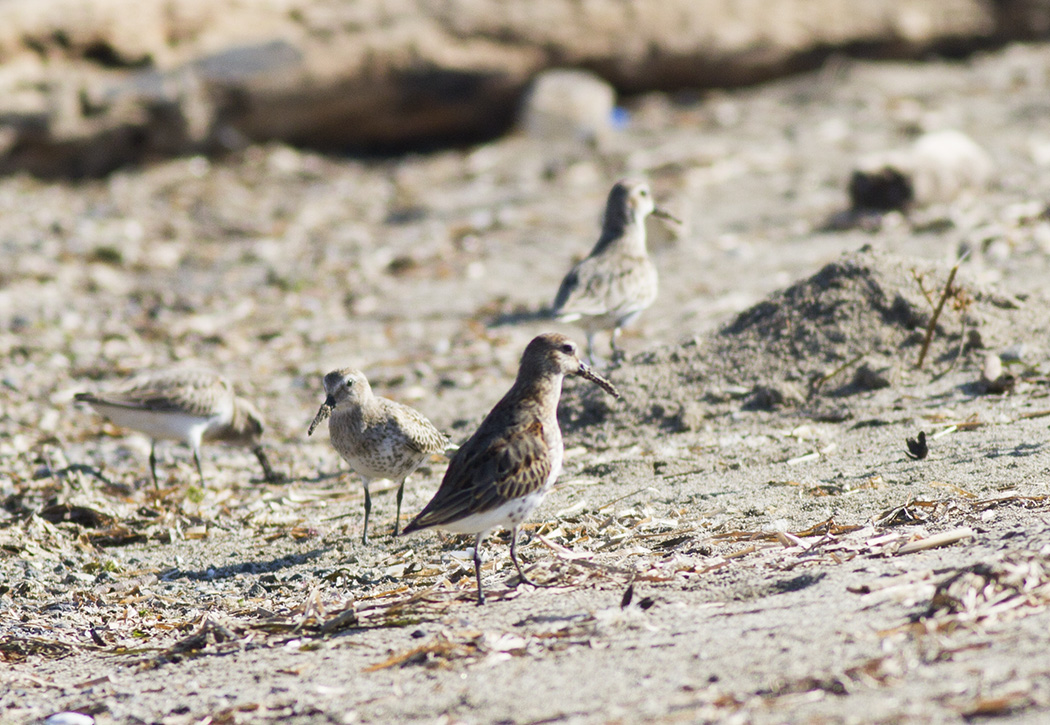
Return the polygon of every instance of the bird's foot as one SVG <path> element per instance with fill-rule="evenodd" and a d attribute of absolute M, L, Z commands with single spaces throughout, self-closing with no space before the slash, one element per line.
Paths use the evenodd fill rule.
<path fill-rule="evenodd" d="M 527 576 L 520 568 L 518 571 L 518 581 L 512 585 L 512 588 L 516 588 L 523 583 L 531 586 L 535 588 L 552 588 L 558 585 L 555 583 L 539 583 Z"/>

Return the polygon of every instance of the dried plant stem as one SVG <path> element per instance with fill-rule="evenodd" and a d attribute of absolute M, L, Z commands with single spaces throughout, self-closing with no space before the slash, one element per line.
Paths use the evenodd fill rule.
<path fill-rule="evenodd" d="M 869 352 L 865 350 L 854 357 L 820 378 L 812 385 L 812 389 L 810 393 L 810 397 L 818 393 L 823 386 L 825 384 L 838 375 L 861 361 Z"/>
<path fill-rule="evenodd" d="M 924 276 L 920 274 L 913 268 L 911 270 L 911 274 L 927 302 L 932 310 L 935 306 L 933 301 L 925 287 L 924 280 Z"/>
<path fill-rule="evenodd" d="M 929 348 L 937 322 L 947 300 L 953 293 L 953 282 L 962 260 L 961 259 L 952 267 L 940 297 L 927 326 L 919 356 L 916 364 L 916 368 L 921 369 L 924 364 L 925 358 Z"/>

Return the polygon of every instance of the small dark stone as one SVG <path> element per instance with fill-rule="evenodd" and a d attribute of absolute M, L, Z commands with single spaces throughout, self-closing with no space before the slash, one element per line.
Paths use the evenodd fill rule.
<path fill-rule="evenodd" d="M 244 597 L 248 599 L 266 597 L 267 591 L 259 582 L 255 582 L 249 587 L 248 587 L 244 593 Z"/>
<path fill-rule="evenodd" d="M 908 176 L 893 167 L 887 166 L 875 171 L 854 171 L 849 182 L 849 194 L 852 206 L 856 209 L 867 209 L 883 211 L 904 210 L 914 199 L 914 191 L 912 183 Z"/>
<path fill-rule="evenodd" d="M 634 591 L 632 582 L 625 591 L 622 597 L 620 605 L 621 609 L 624 609 L 630 605 L 633 598 L 633 593 Z"/>
<path fill-rule="evenodd" d="M 871 391 L 880 389 L 890 387 L 891 383 L 884 374 L 884 370 L 874 370 L 869 364 L 865 363 L 855 371 L 851 385 L 855 388 L 860 390 Z"/>
<path fill-rule="evenodd" d="M 792 407 L 804 402 L 804 398 L 797 388 L 787 383 L 782 383 L 778 385 L 756 385 L 753 389 L 750 397 L 744 407 L 748 410 L 774 410 L 785 407 Z"/>

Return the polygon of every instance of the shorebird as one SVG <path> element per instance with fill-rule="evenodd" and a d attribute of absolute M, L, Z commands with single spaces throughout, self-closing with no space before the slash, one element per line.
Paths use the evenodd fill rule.
<path fill-rule="evenodd" d="M 330 372 L 322 379 L 327 396 L 309 427 L 308 436 L 324 419 L 329 418 L 329 434 L 332 445 L 355 472 L 362 476 L 365 496 L 365 510 L 363 543 L 368 544 L 368 523 L 371 507 L 369 485 L 372 479 L 386 479 L 400 482 L 396 497 L 397 511 L 394 527 L 394 536 L 398 535 L 401 507 L 406 480 L 430 454 L 443 453 L 450 447 L 449 439 L 416 410 L 400 403 L 374 395 L 364 374 L 359 370 L 345 368 Z"/>
<path fill-rule="evenodd" d="M 658 272 L 647 254 L 645 220 L 650 214 L 678 221 L 673 215 L 655 205 L 648 184 L 639 180 L 621 180 L 614 185 L 608 196 L 601 235 L 588 257 L 576 264 L 563 279 L 552 306 L 552 315 L 564 323 L 581 320 L 587 335 L 588 359 L 594 364 L 594 336 L 599 330 L 612 329 L 611 346 L 614 357 L 618 355 L 617 340 L 622 328 L 631 322 L 655 301 L 658 291 Z"/>
<path fill-rule="evenodd" d="M 254 406 L 242 398 L 236 396 L 229 381 L 218 373 L 199 369 L 174 369 L 141 373 L 129 380 L 126 385 L 111 392 L 75 394 L 75 400 L 88 403 L 99 413 L 117 425 L 139 431 L 151 438 L 150 469 L 154 485 L 158 486 L 155 449 L 157 440 L 179 440 L 191 448 L 202 488 L 205 484 L 200 459 L 200 446 L 203 441 L 218 441 L 250 448 L 259 460 L 268 481 L 278 480 L 266 457 L 259 440 L 263 432 L 262 416 Z"/>
<path fill-rule="evenodd" d="M 424 509 L 404 530 L 404 534 L 430 527 L 438 527 L 456 533 L 475 534 L 474 560 L 479 606 L 485 601 L 481 578 L 480 545 L 489 531 L 498 526 L 511 526 L 510 555 L 521 582 L 536 586 L 524 573 L 516 556 L 517 528 L 540 503 L 560 473 L 564 449 L 556 413 L 565 375 L 578 375 L 595 383 L 615 397 L 620 395 L 610 382 L 594 372 L 579 359 L 577 346 L 563 334 L 549 333 L 534 338 L 524 351 L 515 383 L 488 415 L 473 436 L 455 452 L 437 493 Z"/>

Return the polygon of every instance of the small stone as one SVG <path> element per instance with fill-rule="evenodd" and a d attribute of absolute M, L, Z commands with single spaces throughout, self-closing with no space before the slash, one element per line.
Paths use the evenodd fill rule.
<path fill-rule="evenodd" d="M 1021 362 L 1024 358 L 1027 351 L 1027 344 L 1022 342 L 1010 346 L 1003 350 L 999 356 L 1002 362 L 1009 363 Z"/>
<path fill-rule="evenodd" d="M 980 383 L 984 392 L 991 394 L 1000 394 L 1012 391 L 1016 383 L 1016 379 L 1012 374 L 1004 373 L 1000 356 L 994 353 L 989 353 L 985 358 L 983 363 Z"/>
<path fill-rule="evenodd" d="M 852 386 L 861 390 L 871 391 L 890 387 L 891 383 L 885 375 L 885 368 L 878 371 L 874 370 L 869 364 L 865 363 L 858 368 L 855 373 L 852 382 Z"/>
<path fill-rule="evenodd" d="M 805 398 L 800 389 L 790 383 L 785 382 L 774 385 L 756 385 L 752 390 L 751 396 L 744 407 L 749 410 L 774 410 L 786 407 L 793 407 L 804 403 Z"/>
<path fill-rule="evenodd" d="M 265 597 L 267 595 L 267 591 L 258 581 L 253 583 L 250 587 L 245 590 L 244 595 L 245 599 L 252 599 Z"/>

